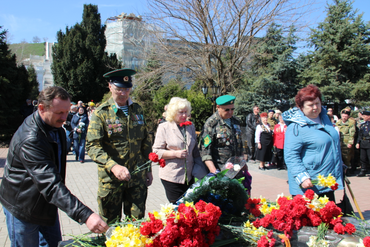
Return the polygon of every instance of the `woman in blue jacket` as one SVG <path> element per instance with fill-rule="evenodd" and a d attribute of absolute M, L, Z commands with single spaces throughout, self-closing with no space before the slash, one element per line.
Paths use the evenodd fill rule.
<path fill-rule="evenodd" d="M 343 189 L 343 163 L 341 155 L 339 134 L 332 124 L 324 109 L 321 105 L 321 92 L 315 85 L 309 85 L 300 90 L 295 97 L 296 107 L 283 113 L 283 118 L 287 126 L 284 148 L 284 158 L 288 169 L 289 189 L 291 195 L 303 194 L 307 189 L 311 189 L 320 196 L 328 196 L 330 200 L 335 201 L 334 195 L 334 191 L 327 187 L 315 186 L 312 184 L 312 180 L 317 178 L 319 174 L 326 177 L 330 174 L 336 178 L 339 186 L 338 189 Z"/>
<path fill-rule="evenodd" d="M 71 126 L 74 132 L 73 135 L 73 146 L 76 156 L 76 160 L 78 160 L 82 163 L 84 163 L 85 154 L 85 150 L 86 136 L 89 120 L 87 114 L 85 114 L 85 110 L 83 107 L 79 107 L 78 112 L 73 117 L 71 121 Z"/>

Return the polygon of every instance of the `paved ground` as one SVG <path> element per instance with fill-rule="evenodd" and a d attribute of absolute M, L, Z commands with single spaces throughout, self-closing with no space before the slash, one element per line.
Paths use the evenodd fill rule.
<path fill-rule="evenodd" d="M 84 165 L 74 161 L 74 157 L 68 154 L 67 174 L 66 185 L 76 196 L 95 211 L 97 211 L 96 193 L 97 191 L 97 168 L 94 162 L 88 157 Z M 266 171 L 261 171 L 257 169 L 258 167 L 257 163 L 249 163 L 248 164 L 250 172 L 253 177 L 252 190 L 252 197 L 258 197 L 261 195 L 271 200 L 275 200 L 277 195 L 282 193 L 289 195 L 287 180 L 287 175 L 286 171 L 279 171 L 275 169 L 271 169 Z M 354 177 L 350 177 L 352 191 L 355 195 L 360 209 L 367 220 L 370 220 L 370 191 L 369 187 L 370 181 L 367 177 L 360 178 Z M 154 180 L 153 184 L 149 189 L 149 194 L 147 202 L 147 213 L 156 210 L 160 210 L 160 204 L 164 204 L 168 202 L 165 196 L 163 187 L 158 177 L 158 166 L 153 166 L 153 170 Z M 64 240 L 70 239 L 71 235 L 76 235 L 89 232 L 85 225 L 81 226 L 77 223 L 69 218 L 64 212 L 60 212 L 61 225 Z M 0 247 L 6 247 L 10 246 L 7 230 L 5 222 L 5 217 L 2 211 L 2 207 L 0 207 Z M 8 149 L 0 149 L 0 182 L 3 177 L 3 169 Z M 339 202 L 343 195 L 342 190 L 336 193 L 337 202 Z M 357 213 L 357 210 L 350 196 L 352 205 Z"/>

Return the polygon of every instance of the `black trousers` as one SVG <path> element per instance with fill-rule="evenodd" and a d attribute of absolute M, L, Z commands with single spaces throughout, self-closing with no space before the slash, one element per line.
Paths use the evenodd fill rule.
<path fill-rule="evenodd" d="M 283 149 L 280 149 L 276 148 L 276 157 L 277 167 L 280 168 L 286 168 L 286 166 L 284 160 L 284 154 Z"/>
<path fill-rule="evenodd" d="M 177 200 L 180 199 L 190 186 L 194 183 L 194 179 L 193 179 L 188 183 L 190 184 L 182 184 L 171 182 L 161 179 L 161 181 L 165 189 L 166 196 L 170 203 L 176 203 Z"/>
<path fill-rule="evenodd" d="M 360 151 L 360 155 L 361 169 L 362 171 L 366 171 L 367 169 L 367 167 L 370 162 L 370 149 L 361 148 Z"/>
<path fill-rule="evenodd" d="M 250 133 L 248 131 L 246 135 L 247 139 L 246 137 L 247 141 L 247 145 L 249 150 L 250 159 L 252 160 L 255 160 L 256 159 L 255 152 L 255 135 L 254 133 Z"/>

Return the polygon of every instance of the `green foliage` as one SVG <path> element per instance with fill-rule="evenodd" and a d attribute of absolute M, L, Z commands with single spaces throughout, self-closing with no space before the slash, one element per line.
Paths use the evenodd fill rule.
<path fill-rule="evenodd" d="M 252 111 L 253 105 L 258 105 L 263 112 L 269 109 L 276 109 L 285 110 L 289 108 L 293 98 L 297 91 L 297 60 L 292 56 L 296 48 L 295 45 L 297 38 L 294 34 L 296 29 L 292 26 L 289 31 L 287 36 L 283 36 L 283 30 L 280 25 L 272 23 L 269 28 L 265 36 L 260 39 L 254 47 L 255 53 L 249 64 L 250 70 L 245 73 L 244 83 L 240 85 L 234 93 L 237 98 L 235 103 L 236 107 L 235 115 L 240 116 L 245 116 Z"/>
<path fill-rule="evenodd" d="M 29 75 L 24 65 L 17 66 L 16 60 L 16 56 L 12 54 L 8 46 L 5 41 L 7 32 L 0 26 L 0 106 L 0 137 L 8 137 L 14 133 L 23 120 L 19 112 L 20 107 L 24 104 L 32 89 L 32 86 L 29 81 Z"/>
<path fill-rule="evenodd" d="M 35 69 L 32 65 L 27 68 L 28 74 L 28 79 L 31 89 L 29 93 L 29 97 L 27 98 L 33 99 L 37 99 L 39 94 L 39 84 L 37 80 L 37 77 Z"/>
<path fill-rule="evenodd" d="M 17 44 L 10 44 L 9 47 L 12 53 L 15 54 L 18 61 L 19 62 L 23 61 L 22 60 L 30 57 L 30 55 L 34 55 L 43 56 L 45 55 L 45 43 L 19 43 Z"/>
<path fill-rule="evenodd" d="M 360 103 L 367 103 L 370 95 L 369 67 L 370 57 L 369 40 L 370 42 L 370 23 L 365 23 L 362 19 L 362 15 L 356 15 L 356 11 L 353 11 L 352 5 L 349 0 L 334 0 L 334 4 L 327 7 L 327 16 L 324 22 L 320 23 L 316 29 L 312 29 L 309 41 L 314 50 L 306 56 L 306 65 L 300 76 L 302 85 L 306 85 L 312 83 L 319 86 L 326 99 L 334 102 L 341 103 L 346 99 L 352 99 L 353 102 Z"/>
<path fill-rule="evenodd" d="M 82 22 L 76 24 L 71 28 L 67 27 L 64 34 L 60 29 L 57 34 L 58 41 L 53 48 L 53 56 L 52 73 L 54 77 L 54 83 L 66 89 L 71 95 L 74 101 L 81 100 L 85 102 L 93 100 L 96 102 L 100 100 L 107 91 L 107 83 L 102 75 L 107 72 L 121 67 L 115 55 L 108 56 L 104 51 L 106 43 L 104 32 L 105 26 L 101 26 L 101 21 L 97 5 L 88 5 L 84 5 L 83 18 Z"/>

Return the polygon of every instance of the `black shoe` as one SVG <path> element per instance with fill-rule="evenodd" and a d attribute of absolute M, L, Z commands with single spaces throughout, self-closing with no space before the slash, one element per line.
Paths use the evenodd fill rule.
<path fill-rule="evenodd" d="M 285 168 L 279 167 L 277 167 L 277 170 L 283 170 Z"/>
<path fill-rule="evenodd" d="M 359 177 L 365 177 L 366 176 L 366 172 L 364 171 L 360 171 L 360 173 L 356 176 Z"/>
<path fill-rule="evenodd" d="M 266 170 L 266 169 L 265 165 L 264 167 L 259 167 L 259 170 Z"/>

